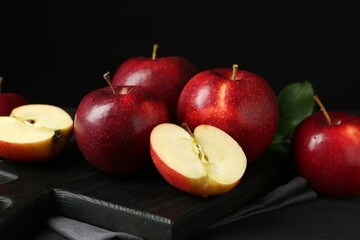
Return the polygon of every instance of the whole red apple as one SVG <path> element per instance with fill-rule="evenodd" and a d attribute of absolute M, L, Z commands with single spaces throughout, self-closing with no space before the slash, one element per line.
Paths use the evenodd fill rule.
<path fill-rule="evenodd" d="M 291 143 L 291 153 L 298 173 L 305 178 L 313 189 L 322 194 L 330 196 L 343 197 L 355 196 L 360 195 L 360 117 L 343 112 L 327 112 L 324 107 L 320 104 L 323 112 L 315 113 L 302 121 L 297 127 L 294 132 Z"/>
<path fill-rule="evenodd" d="M 20 106 L 27 104 L 28 104 L 28 101 L 22 96 L 21 96 L 18 94 L 10 92 L 4 93 L 1 92 L 1 87 L 3 80 L 3 79 L 0 75 L 0 116 L 9 116 L 12 110 L 17 107 Z"/>
<path fill-rule="evenodd" d="M 278 123 L 278 108 L 276 96 L 268 82 L 261 77 L 253 73 L 243 70 L 237 70 L 237 65 L 233 65 L 233 69 L 229 68 L 218 68 L 201 72 L 194 76 L 185 86 L 180 96 L 178 106 L 178 123 L 186 122 L 192 131 L 197 126 L 203 124 L 213 125 L 223 130 L 232 136 L 239 144 L 243 149 L 247 157 L 248 162 L 251 162 L 258 158 L 267 148 L 270 144 L 276 131 Z"/>
<path fill-rule="evenodd" d="M 158 94 L 160 100 L 165 103 L 172 121 L 176 121 L 176 115 L 178 99 L 182 89 L 185 85 L 198 71 L 192 62 L 184 57 L 178 56 L 156 57 L 156 52 L 159 45 L 155 44 L 153 50 L 152 57 L 137 57 L 131 58 L 124 62 L 117 68 L 112 81 L 113 85 L 137 85 L 149 87 Z"/>
<path fill-rule="evenodd" d="M 168 114 L 165 106 L 163 102 L 159 101 L 155 94 L 150 91 L 150 89 L 140 86 L 111 86 L 110 80 L 107 80 L 111 87 L 107 87 L 95 90 L 87 94 L 81 101 L 76 112 L 74 123 L 74 130 L 76 139 L 80 150 L 88 162 L 98 169 L 110 174 L 120 176 L 128 176 L 137 174 L 143 171 L 151 164 L 150 151 L 150 134 L 153 128 L 158 124 L 168 122 Z"/>

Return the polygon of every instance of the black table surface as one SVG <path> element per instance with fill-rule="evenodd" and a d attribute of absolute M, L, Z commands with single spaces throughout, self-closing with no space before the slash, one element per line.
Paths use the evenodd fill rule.
<path fill-rule="evenodd" d="M 206 230 L 199 234 L 196 239 L 289 239 L 360 239 L 360 197 L 345 199 L 339 199 L 323 197 L 319 197 L 318 199 L 296 205 L 250 217 L 225 226 L 210 230 Z"/>
<path fill-rule="evenodd" d="M 190 239 L 226 240 L 245 239 L 360 239 L 360 197 L 342 199 L 323 197 L 320 196 L 318 199 L 292 206 L 250 217 L 225 226 L 203 231 Z M 42 224 L 41 226 L 30 233 L 26 233 L 26 239 L 39 240 L 56 240 L 65 239 Z"/>

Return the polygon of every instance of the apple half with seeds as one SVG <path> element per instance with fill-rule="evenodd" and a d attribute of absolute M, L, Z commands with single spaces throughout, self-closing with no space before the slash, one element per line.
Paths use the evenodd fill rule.
<path fill-rule="evenodd" d="M 72 135 L 73 129 L 73 121 L 70 115 L 64 110 L 56 106 L 44 104 L 28 104 L 16 108 L 11 112 L 10 116 L 4 116 L 0 117 L 0 157 L 10 160 L 25 162 L 41 162 L 52 159 L 60 153 L 66 145 Z"/>
<path fill-rule="evenodd" d="M 219 128 L 209 125 L 200 125 L 195 128 L 193 134 L 189 129 L 186 124 L 182 126 L 170 123 L 164 123 L 156 126 L 152 131 L 150 138 L 150 146 L 151 156 L 154 163 L 160 174 L 171 184 L 175 187 L 189 193 L 205 197 L 213 195 L 218 195 L 226 193 L 236 187 L 245 172 L 247 165 L 247 159 L 240 145 L 228 134 Z"/>

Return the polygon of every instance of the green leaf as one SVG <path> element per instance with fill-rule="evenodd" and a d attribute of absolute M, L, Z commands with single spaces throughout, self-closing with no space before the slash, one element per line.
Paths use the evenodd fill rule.
<path fill-rule="evenodd" d="M 280 92 L 278 96 L 279 116 L 279 123 L 277 131 L 277 134 L 283 136 L 291 134 L 300 122 L 305 118 L 313 113 L 314 109 L 315 103 L 313 99 L 314 91 L 311 83 L 307 81 L 303 81 L 305 82 L 291 84 L 287 86 Z"/>
<path fill-rule="evenodd" d="M 284 147 L 283 143 L 290 143 L 290 138 L 297 125 L 308 116 L 312 114 L 314 110 L 315 103 L 313 99 L 314 91 L 311 83 L 307 81 L 303 81 L 305 82 L 291 84 L 283 88 L 279 94 L 277 100 L 278 100 L 279 114 L 279 122 L 277 132 L 271 145 L 270 149 L 278 151 L 284 151 L 285 147 Z"/>

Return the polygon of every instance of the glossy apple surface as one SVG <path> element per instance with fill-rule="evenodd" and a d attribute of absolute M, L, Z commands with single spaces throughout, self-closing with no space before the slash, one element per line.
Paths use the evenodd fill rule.
<path fill-rule="evenodd" d="M 201 125 L 196 127 L 194 133 L 190 134 L 186 130 L 179 126 L 171 123 L 157 125 L 153 130 L 150 139 L 151 154 L 154 164 L 160 173 L 170 184 L 186 192 L 204 197 L 223 194 L 231 190 L 238 184 L 244 173 L 247 165 L 246 157 L 242 149 L 234 139 L 226 133 L 220 129 L 209 125 Z"/>
<path fill-rule="evenodd" d="M 328 113 L 332 123 L 329 125 L 325 118 L 323 113 L 319 112 L 310 116 L 298 125 L 293 135 L 291 146 L 292 157 L 294 160 L 296 168 L 300 175 L 304 177 L 315 190 L 320 193 L 326 195 L 340 197 L 344 197 L 360 195 L 360 117 L 342 112 L 330 112 Z"/>
<path fill-rule="evenodd" d="M 25 162 L 41 162 L 49 160 L 57 156 L 64 148 L 72 135 L 73 129 L 73 121 L 70 115 L 62 109 L 56 106 L 44 104 L 30 104 L 15 108 L 8 117 L 0 117 L 0 156 L 6 159 L 11 160 Z"/>
<path fill-rule="evenodd" d="M 22 96 L 18 94 L 10 92 L 3 92 L 1 91 L 1 87 L 3 80 L 3 79 L 0 75 L 0 116 L 9 116 L 12 110 L 17 107 L 27 104 L 28 104 L 28 101 Z"/>
<path fill-rule="evenodd" d="M 198 72 L 197 69 L 191 61 L 181 56 L 168 56 L 164 57 L 137 57 L 131 58 L 124 62 L 117 68 L 112 81 L 113 85 L 138 85 L 151 88 L 165 104 L 172 120 L 176 120 L 176 115 L 178 99 L 182 89 L 189 80 Z"/>
<path fill-rule="evenodd" d="M 10 93 L 0 93 L 0 116 L 9 116 L 12 110 L 17 107 L 20 106 L 27 104 L 28 104 L 28 101 L 23 97 L 17 94 L 8 92 Z"/>
<path fill-rule="evenodd" d="M 122 176 L 128 176 L 137 174 L 145 170 L 151 163 L 149 148 L 149 143 L 150 133 L 155 126 L 161 123 L 168 122 L 168 114 L 165 105 L 155 97 L 155 95 L 146 88 L 139 86 L 116 86 L 115 95 L 109 87 L 98 89 L 87 94 L 81 101 L 76 112 L 74 125 L 76 138 L 79 148 L 87 161 L 95 167 L 100 170 L 113 175 Z"/>
<path fill-rule="evenodd" d="M 178 108 L 178 123 L 186 122 L 192 131 L 197 126 L 203 124 L 207 124 L 215 126 L 223 130 L 232 136 L 239 144 L 243 149 L 249 162 L 256 160 L 267 148 L 270 144 L 276 131 L 278 123 L 278 107 L 276 97 L 270 85 L 261 77 L 253 73 L 243 70 L 234 71 L 230 68 L 220 68 L 201 72 L 192 78 L 183 89 L 179 99 Z"/>

